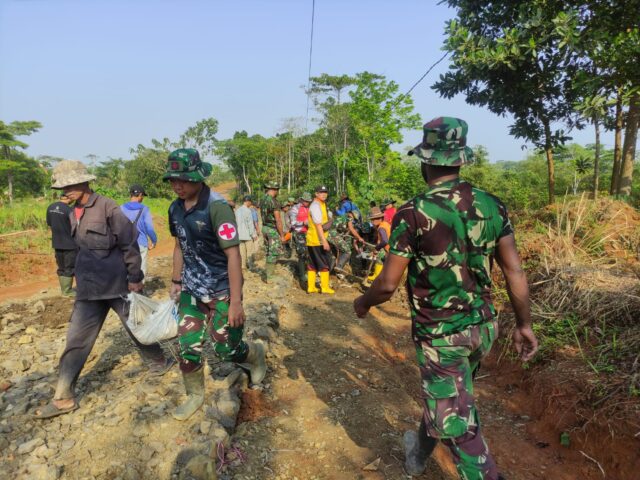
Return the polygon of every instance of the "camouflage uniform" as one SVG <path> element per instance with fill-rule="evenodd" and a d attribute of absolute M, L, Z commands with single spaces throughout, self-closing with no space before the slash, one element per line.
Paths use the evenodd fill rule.
<path fill-rule="evenodd" d="M 264 237 L 266 254 L 266 262 L 269 264 L 275 264 L 279 256 L 282 256 L 282 243 L 276 227 L 275 211 L 280 209 L 281 207 L 277 199 L 274 198 L 267 194 L 265 195 L 260 203 L 260 207 L 262 214 L 262 219 L 263 223 L 262 232 Z"/>
<path fill-rule="evenodd" d="M 390 244 L 390 253 L 410 259 L 406 286 L 411 310 L 413 340 L 421 373 L 426 431 L 430 437 L 441 439 L 451 451 L 461 478 L 477 480 L 498 478 L 496 465 L 483 438 L 474 399 L 473 375 L 481 360 L 489 351 L 497 336 L 497 325 L 491 297 L 491 266 L 498 239 L 514 233 L 505 206 L 493 195 L 473 187 L 468 183 L 458 179 L 429 186 L 426 192 L 400 207 L 394 218 Z M 462 142 L 466 137 L 466 122 L 444 117 L 425 125 L 425 141 L 414 150 L 425 162 L 440 165 L 461 165 L 471 160 L 473 152 Z M 433 131 L 440 129 L 447 134 L 445 138 Z M 437 142 L 447 142 L 448 150 Z"/>
<path fill-rule="evenodd" d="M 243 333 L 243 327 L 228 327 L 228 320 L 229 298 L 228 294 L 219 297 L 205 304 L 199 301 L 193 296 L 186 292 L 181 292 L 179 302 L 179 309 L 180 315 L 179 330 L 180 334 L 179 338 L 181 363 L 180 367 L 183 372 L 189 372 L 197 370 L 202 365 L 202 348 L 205 337 L 205 332 L 208 330 L 216 354 L 222 361 L 241 362 L 247 358 L 248 346 L 242 339 Z"/>
<path fill-rule="evenodd" d="M 340 254 L 348 254 L 350 257 L 352 250 L 352 238 L 348 228 L 348 224 L 350 220 L 347 215 L 343 215 L 334 217 L 330 235 L 329 236 L 328 241 L 338 250 Z"/>

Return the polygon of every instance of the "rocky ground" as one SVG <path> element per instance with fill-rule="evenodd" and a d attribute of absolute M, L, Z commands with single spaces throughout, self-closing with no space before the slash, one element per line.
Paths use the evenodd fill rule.
<path fill-rule="evenodd" d="M 246 274 L 245 299 L 248 338 L 264 342 L 268 349 L 269 372 L 262 388 L 248 389 L 246 375 L 234 365 L 221 363 L 208 351 L 206 407 L 184 423 L 174 420 L 169 413 L 184 395 L 179 369 L 175 368 L 161 378 L 150 378 L 115 316 L 109 317 L 78 383 L 81 409 L 45 422 L 31 419 L 31 411 L 51 398 L 72 301 L 55 296 L 55 288 L 27 300 L 0 305 L 0 469 L 2 477 L 21 479 L 151 479 L 216 478 L 251 479 L 403 479 L 401 439 L 405 430 L 416 427 L 420 413 L 418 372 L 414 362 L 406 308 L 396 301 L 374 310 L 367 320 L 356 319 L 350 304 L 359 291 L 355 284 L 335 281 L 336 296 L 305 295 L 292 283 L 287 265 L 278 266 L 279 280 L 267 286 L 254 274 Z M 519 405 L 511 404 L 519 384 L 493 382 L 495 371 L 488 369 L 478 380 L 479 407 L 491 447 L 503 472 L 511 479 L 601 479 L 597 466 L 583 457 L 563 453 L 555 439 L 528 427 L 534 422 Z M 438 447 L 424 477 L 439 480 L 457 478 L 446 450 Z M 154 261 L 148 289 L 158 298 L 166 296 L 169 258 L 161 256 Z"/>

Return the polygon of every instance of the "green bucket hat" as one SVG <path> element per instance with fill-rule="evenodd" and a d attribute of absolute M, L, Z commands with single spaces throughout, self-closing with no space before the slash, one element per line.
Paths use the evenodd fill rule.
<path fill-rule="evenodd" d="M 280 188 L 280 186 L 278 182 L 271 181 L 267 181 L 266 183 L 265 181 L 264 188 L 267 189 L 272 189 L 279 190 Z"/>
<path fill-rule="evenodd" d="M 201 161 L 200 156 L 197 150 L 189 148 L 182 148 L 174 151 L 169 155 L 163 180 L 176 179 L 193 182 L 201 182 L 212 173 L 212 165 Z"/>
<path fill-rule="evenodd" d="M 300 195 L 300 200 L 308 202 L 312 202 L 313 200 L 312 196 L 310 192 L 303 192 L 301 196 Z"/>
<path fill-rule="evenodd" d="M 451 117 L 438 117 L 424 124 L 423 129 L 423 142 L 408 152 L 409 155 L 415 155 L 419 157 L 423 163 L 430 165 L 445 166 L 453 167 L 468 164 L 473 162 L 473 152 L 471 148 L 466 146 L 467 140 L 468 125 L 464 120 Z"/>

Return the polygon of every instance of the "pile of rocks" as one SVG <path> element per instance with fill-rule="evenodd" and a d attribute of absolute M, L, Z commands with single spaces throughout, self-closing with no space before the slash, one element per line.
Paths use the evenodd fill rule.
<path fill-rule="evenodd" d="M 88 478 L 130 479 L 149 478 L 216 478 L 216 469 L 220 478 L 229 478 L 232 468 L 243 462 L 242 448 L 233 441 L 243 391 L 249 388 L 247 374 L 235 364 L 218 362 L 210 350 L 206 352 L 208 358 L 205 407 L 185 423 L 171 418 L 171 410 L 182 401 L 184 393 L 181 376 L 177 367 L 161 378 L 149 376 L 114 314 L 109 317 L 77 385 L 81 409 L 46 421 L 31 419 L 32 410 L 52 398 L 55 383 L 57 362 L 64 346 L 65 329 L 37 327 L 37 318 L 18 318 L 9 311 L 0 320 L 0 423 L 0 469 L 7 478 L 27 479 Z M 247 283 L 247 290 L 253 293 L 245 303 L 247 317 L 246 336 L 254 341 L 261 341 L 269 348 L 270 343 L 278 340 L 278 316 L 282 306 L 275 302 L 263 303 L 268 292 L 255 275 Z"/>

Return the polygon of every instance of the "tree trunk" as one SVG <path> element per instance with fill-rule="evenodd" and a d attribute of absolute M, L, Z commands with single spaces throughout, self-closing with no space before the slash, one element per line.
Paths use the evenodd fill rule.
<path fill-rule="evenodd" d="M 595 145 L 594 164 L 593 187 L 593 198 L 596 199 L 598 195 L 599 185 L 599 179 L 600 157 L 600 124 L 597 115 L 595 115 L 593 120 L 595 131 Z"/>
<path fill-rule="evenodd" d="M 640 119 L 640 94 L 636 93 L 631 98 L 627 118 L 622 155 L 620 173 L 620 178 L 617 193 L 620 195 L 629 196 L 631 191 L 633 172 L 633 164 L 635 156 L 638 130 Z"/>
<path fill-rule="evenodd" d="M 13 175 L 12 173 L 8 173 L 8 192 L 9 204 L 12 205 L 13 201 Z"/>
<path fill-rule="evenodd" d="M 622 151 L 622 139 L 623 119 L 622 96 L 621 89 L 618 89 L 616 104 L 615 125 L 614 155 L 610 191 L 611 196 L 617 194 L 619 180 Z"/>
<path fill-rule="evenodd" d="M 551 135 L 550 125 L 548 120 L 543 120 L 544 129 L 545 137 L 545 152 L 547 160 L 548 170 L 548 204 L 553 204 L 555 201 L 555 172 L 553 154 Z"/>
<path fill-rule="evenodd" d="M 307 150 L 307 158 L 308 176 L 308 186 L 310 183 L 310 177 L 311 165 L 310 154 L 310 150 L 311 149 Z"/>

